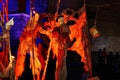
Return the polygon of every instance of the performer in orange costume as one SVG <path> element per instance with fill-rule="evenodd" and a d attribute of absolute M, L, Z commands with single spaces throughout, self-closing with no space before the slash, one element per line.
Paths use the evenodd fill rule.
<path fill-rule="evenodd" d="M 70 31 L 69 26 L 67 26 L 64 22 L 64 17 L 62 16 L 58 16 L 56 20 L 56 21 L 58 24 L 58 26 L 56 26 L 60 29 L 60 33 L 58 39 L 59 39 L 58 44 L 59 42 L 58 48 L 58 52 L 56 58 L 57 56 L 56 67 L 55 76 L 55 80 L 66 80 L 67 74 L 67 72 L 66 69 L 67 71 L 66 66 L 66 60 L 67 52 L 68 44 L 71 42 L 69 37 Z"/>
<path fill-rule="evenodd" d="M 56 20 L 56 25 L 58 26 L 54 27 L 53 27 L 50 29 L 45 30 L 43 29 L 40 30 L 40 33 L 46 34 L 50 39 L 49 49 L 48 50 L 52 49 L 53 53 L 53 58 L 57 57 L 55 58 L 57 58 L 56 61 L 56 65 L 55 76 L 55 80 L 66 80 L 67 75 L 66 66 L 66 58 L 67 54 L 66 51 L 67 53 L 67 48 L 71 46 L 68 46 L 75 41 L 75 38 L 72 42 L 69 37 L 70 31 L 69 26 L 67 26 L 64 22 L 64 17 L 62 16 L 58 16 Z M 50 52 L 51 51 L 48 51 L 48 55 Z"/>
<path fill-rule="evenodd" d="M 31 18 L 30 19 L 30 20 L 25 28 L 23 33 L 22 34 L 20 38 L 20 43 L 19 45 L 17 58 L 16 63 L 15 72 L 16 76 L 16 80 L 18 80 L 18 79 L 21 75 L 24 70 L 24 65 L 26 53 L 30 53 L 30 68 L 32 69 L 33 79 L 34 80 L 34 79 L 36 80 L 40 80 L 40 75 L 41 67 L 42 67 L 41 63 L 38 58 L 38 57 L 40 54 L 37 47 L 36 46 L 35 42 L 35 38 L 39 29 L 38 29 L 37 25 L 38 26 L 39 15 L 38 13 L 34 13 L 36 14 Z"/>

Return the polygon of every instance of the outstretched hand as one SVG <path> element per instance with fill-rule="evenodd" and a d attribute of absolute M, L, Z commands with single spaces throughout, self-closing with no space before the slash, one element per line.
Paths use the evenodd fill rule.
<path fill-rule="evenodd" d="M 14 25 L 14 18 L 13 18 L 11 19 L 5 24 L 6 28 L 6 30 L 10 30 L 12 28 L 10 27 Z"/>

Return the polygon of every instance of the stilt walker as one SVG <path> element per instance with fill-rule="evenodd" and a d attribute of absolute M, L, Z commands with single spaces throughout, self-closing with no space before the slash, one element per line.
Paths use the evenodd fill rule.
<path fill-rule="evenodd" d="M 46 72 L 47 72 L 48 62 L 49 62 L 50 52 L 52 46 L 52 44 L 50 40 L 50 44 L 49 44 L 49 47 L 47 52 L 47 58 L 45 62 L 45 69 L 44 68 L 43 75 L 42 75 L 42 79 L 41 80 L 45 80 L 46 77 Z M 61 0 L 58 0 L 56 11 L 54 18 L 56 19 L 58 15 L 58 11 L 59 11 L 60 4 Z M 50 37 L 52 34 L 50 34 Z M 43 33 L 44 34 L 44 33 Z M 52 40 L 52 39 L 51 39 Z M 57 46 L 56 46 L 57 47 Z"/>
<path fill-rule="evenodd" d="M 35 29 L 30 30 L 31 38 L 32 41 L 30 42 L 32 42 L 30 52 L 30 65 L 32 70 L 33 80 L 40 80 L 40 78 L 41 66 L 42 66 L 39 60 L 38 61 L 38 57 L 37 54 L 39 53 L 35 52 L 38 50 L 37 49 L 35 45 L 35 39 L 36 35 L 34 35 L 36 31 L 35 30 L 36 27 L 38 23 L 37 24 L 38 20 L 39 20 L 38 17 L 39 19 L 39 14 L 35 12 L 34 4 L 34 0 L 30 0 L 30 26 L 28 27 L 33 28 Z M 37 19 L 37 22 L 36 21 Z"/>
<path fill-rule="evenodd" d="M 4 3 L 2 3 L 2 7 L 3 11 L 2 10 L 2 15 L 0 16 L 1 18 L 2 26 L 1 24 L 3 32 L 3 36 L 5 37 L 5 44 L 3 44 L 3 48 L 4 46 L 3 50 L 5 50 L 4 53 L 5 51 L 4 56 L 5 54 L 5 60 L 4 65 L 5 67 L 9 65 L 10 64 L 12 64 L 12 68 L 9 68 L 9 80 L 15 80 L 14 71 L 14 67 L 13 63 L 12 59 L 13 61 L 11 54 L 10 40 L 10 32 L 11 26 L 15 25 L 14 24 L 13 17 L 12 19 L 8 21 L 8 0 L 4 1 L 6 2 L 4 6 Z M 6 16 L 5 18 L 4 20 L 4 16 Z"/>
<path fill-rule="evenodd" d="M 10 32 L 11 26 L 15 25 L 14 24 L 13 18 L 14 19 L 13 17 L 10 21 L 8 18 L 8 0 L 6 0 L 5 15 L 6 13 L 6 22 L 7 22 L 5 26 L 6 28 L 6 33 L 7 35 L 6 42 L 8 46 L 9 60 L 12 65 L 12 67 L 9 72 L 9 76 L 10 74 L 9 79 L 11 80 L 15 80 L 15 75 L 14 71 L 15 63 L 15 59 L 14 58 L 16 57 L 12 57 L 11 52 L 10 38 Z M 8 22 L 8 20 L 9 20 L 9 21 Z M 12 58 L 13 58 L 13 59 L 12 60 Z M 14 61 L 13 62 L 13 60 L 14 60 Z"/>

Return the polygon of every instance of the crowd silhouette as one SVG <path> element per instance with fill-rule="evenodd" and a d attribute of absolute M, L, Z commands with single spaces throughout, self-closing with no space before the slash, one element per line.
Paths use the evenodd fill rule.
<path fill-rule="evenodd" d="M 111 51 L 110 52 L 106 51 L 105 47 L 102 51 L 102 49 L 100 49 L 97 51 L 93 51 L 91 52 L 92 56 L 92 62 L 93 76 L 97 75 L 98 76 L 100 77 L 100 80 L 120 80 L 119 73 L 120 75 L 120 67 L 119 69 L 120 65 L 120 57 L 119 52 L 115 52 Z"/>

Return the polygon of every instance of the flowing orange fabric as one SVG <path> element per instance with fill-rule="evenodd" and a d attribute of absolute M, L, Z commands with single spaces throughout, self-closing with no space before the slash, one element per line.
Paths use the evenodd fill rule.
<path fill-rule="evenodd" d="M 84 68 L 86 71 L 90 71 L 91 69 L 91 60 L 90 59 L 91 55 L 90 57 L 89 46 L 89 40 L 87 34 L 88 36 L 87 24 L 87 20 L 86 16 L 85 5 L 83 5 L 83 7 L 77 12 L 79 16 L 78 16 L 77 20 L 73 15 L 66 16 L 68 15 L 64 13 L 65 14 L 63 14 L 66 21 L 64 22 L 70 21 L 68 20 L 73 20 L 77 23 L 73 25 L 68 26 L 70 27 L 70 33 L 71 31 L 70 36 L 69 34 L 71 41 L 75 36 L 76 40 L 72 47 L 70 48 L 69 49 L 69 50 L 73 50 L 77 52 L 82 58 L 82 60 L 80 61 L 84 62 L 85 66 L 84 64 Z"/>
<path fill-rule="evenodd" d="M 37 80 L 40 80 L 40 73 L 42 66 L 41 61 L 39 59 L 41 53 L 40 52 L 36 46 L 35 42 L 35 38 L 37 34 L 37 32 L 39 28 L 36 27 L 33 31 L 31 30 L 28 31 L 26 30 L 25 29 L 20 38 L 20 44 L 19 45 L 17 58 L 16 63 L 15 73 L 18 80 L 19 75 L 20 77 L 23 71 L 24 71 L 25 57 L 28 52 L 30 55 L 30 67 L 32 70 L 33 77 L 35 75 L 37 75 Z"/>

